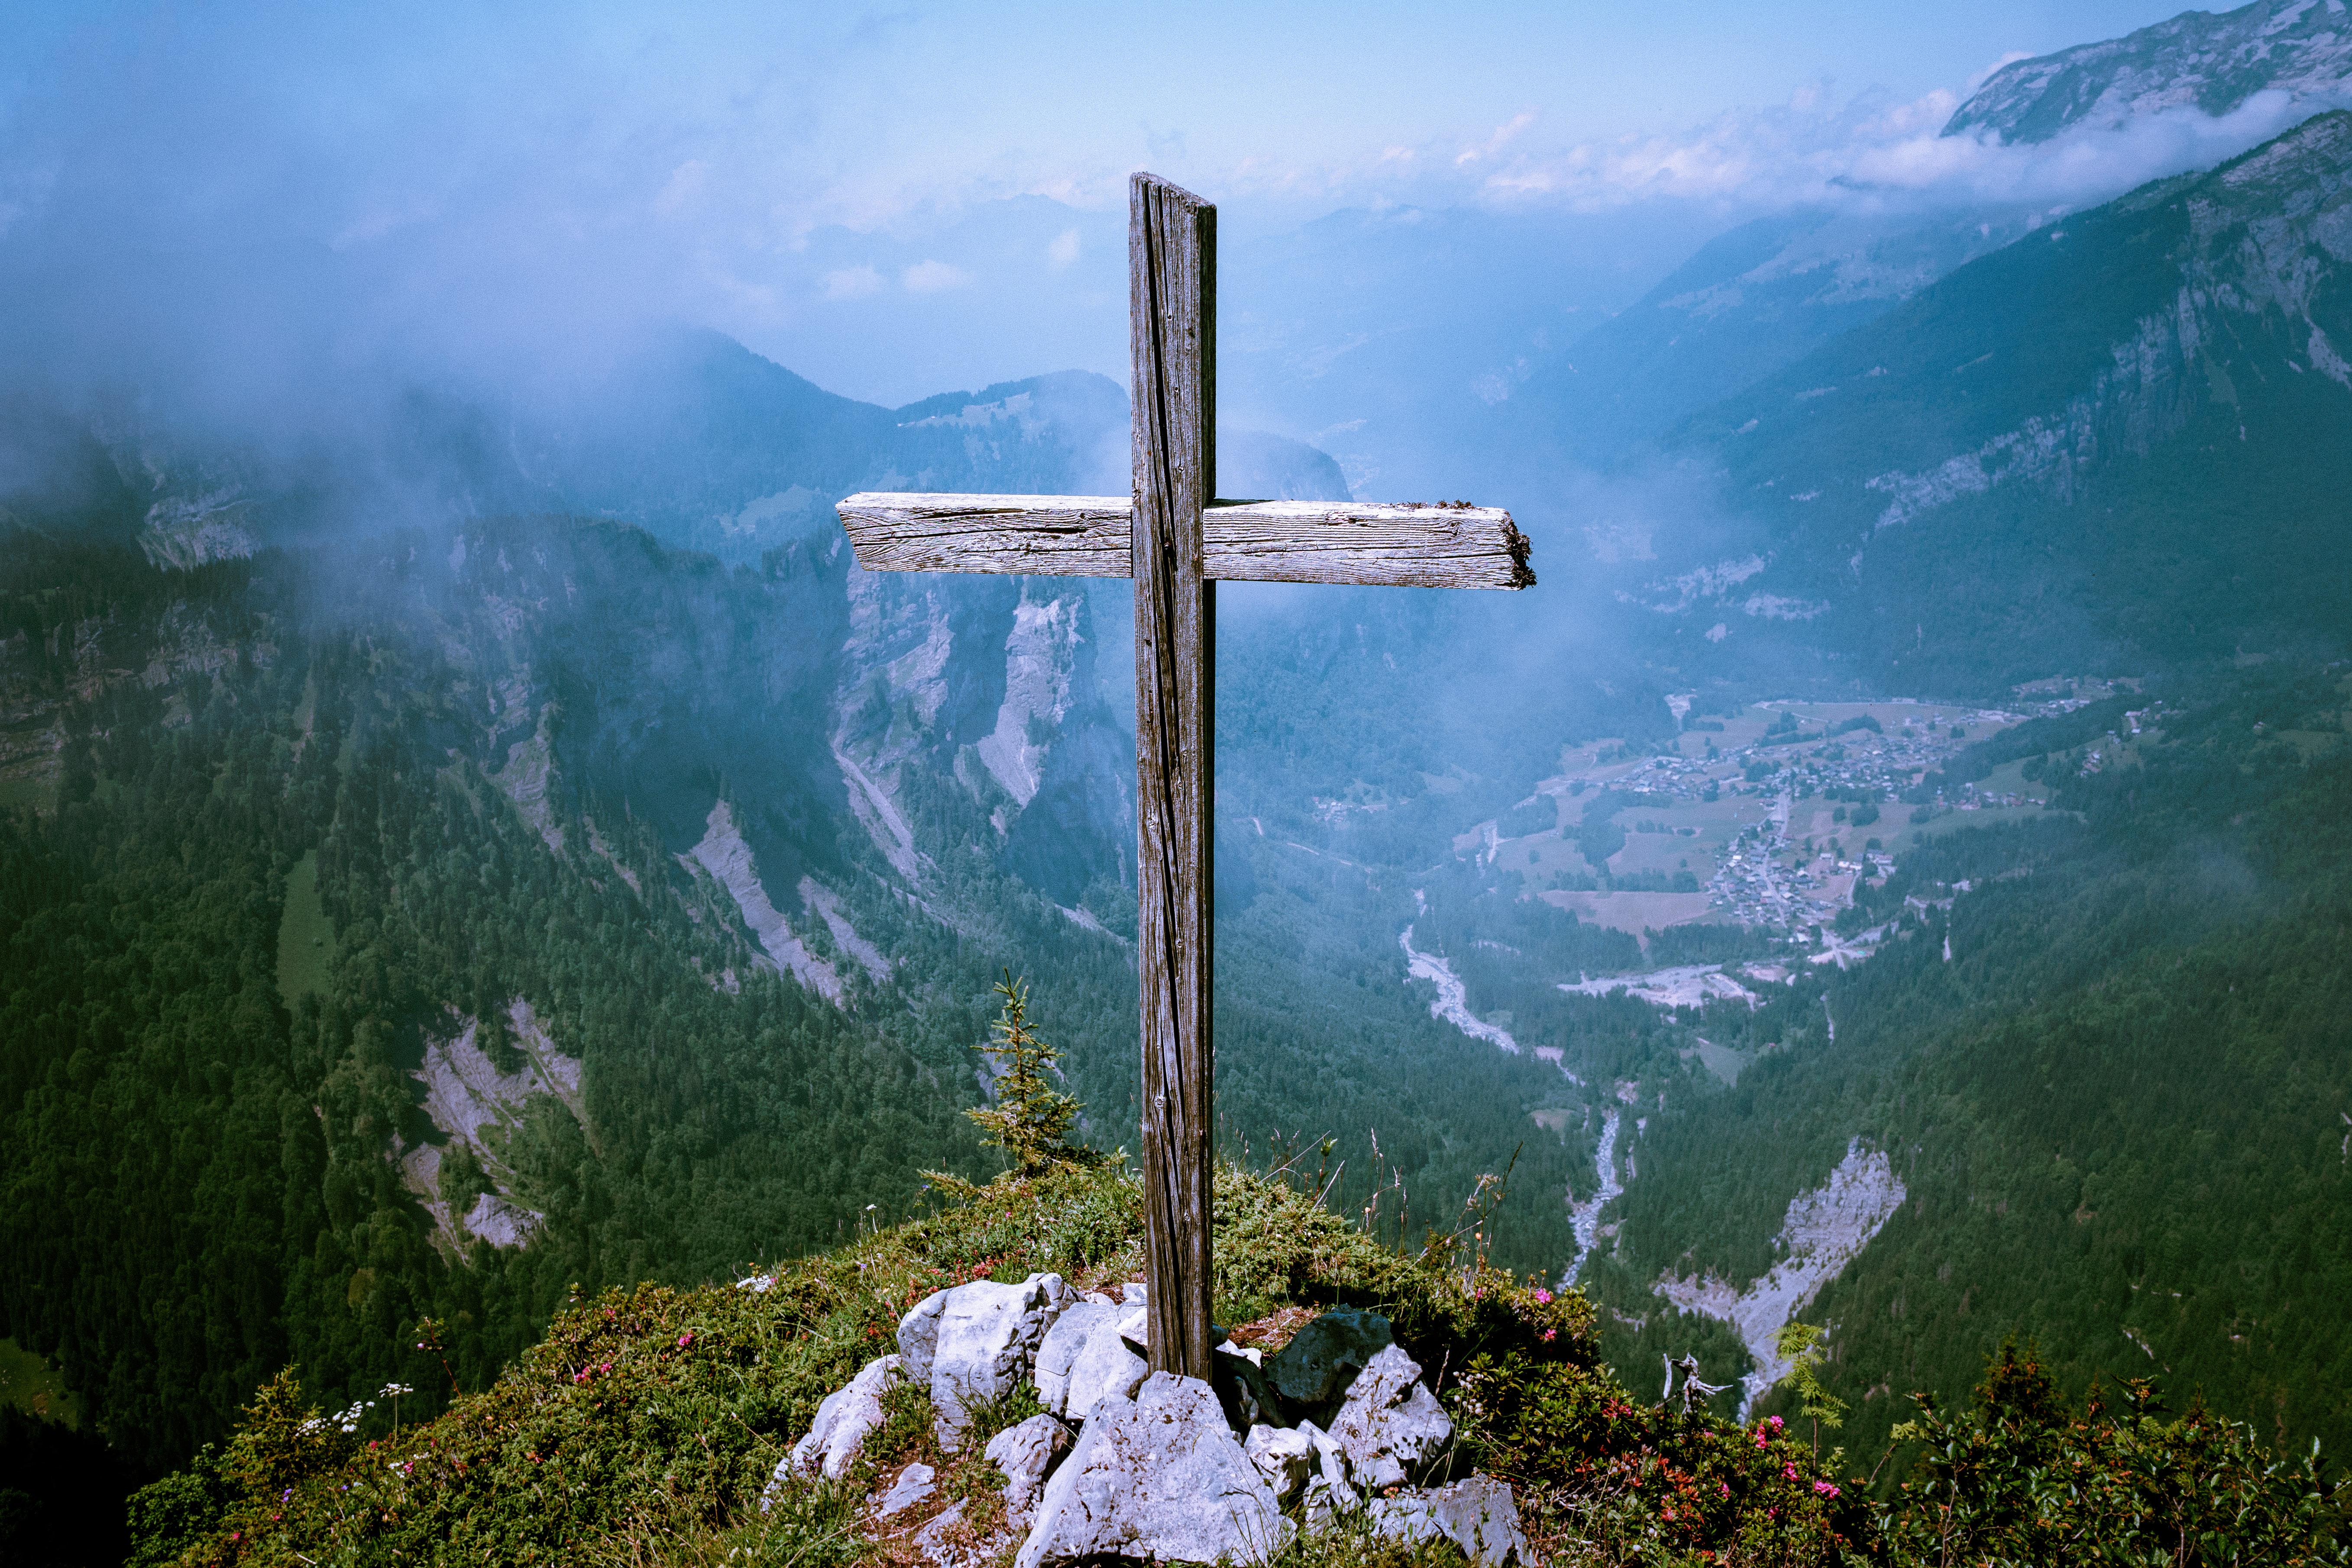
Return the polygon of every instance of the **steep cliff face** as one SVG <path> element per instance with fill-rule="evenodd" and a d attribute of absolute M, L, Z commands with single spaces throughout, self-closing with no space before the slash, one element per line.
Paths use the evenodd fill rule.
<path fill-rule="evenodd" d="M 1715 470 L 1743 531 L 1722 561 L 1681 561 L 1642 591 L 1659 613 L 1713 624 L 1727 658 L 1743 635 L 1790 637 L 1865 661 L 1886 679 L 2026 679 L 2064 661 L 2131 662 L 2334 636 L 2347 552 L 2338 497 L 2352 447 L 2352 378 L 2341 346 L 2352 336 L 2352 115 L 2335 111 L 2210 173 L 2158 183 L 1965 267 L 1913 300 L 1683 426 L 1678 449 Z"/>
<path fill-rule="evenodd" d="M 338 596 L 396 614 L 383 634 L 425 637 L 446 673 L 442 699 L 445 751 L 473 762 L 555 854 L 629 879 L 598 829 L 626 820 L 655 830 L 677 869 L 667 892 L 705 916 L 726 946 L 710 971 L 771 967 L 840 1006 L 854 1001 L 852 981 L 887 984 L 893 964 L 866 931 L 877 900 L 928 909 L 940 923 L 971 930 L 952 868 L 977 853 L 1069 904 L 1097 878 L 1118 881 L 1131 827 L 1132 754 L 1096 676 L 1091 615 L 1082 584 L 1054 579 L 926 578 L 859 573 L 838 540 L 775 551 L 756 572 L 664 551 L 638 531 L 551 519 L 490 522 L 400 541 L 349 575 Z M 939 810 L 940 790 L 960 793 L 970 811 Z"/>
<path fill-rule="evenodd" d="M 1133 749 L 1098 679 L 1091 596 L 1080 580 L 904 577 L 852 571 L 845 585 L 850 625 L 834 689 L 830 735 L 853 814 L 875 850 L 912 887 L 925 882 L 945 850 L 980 847 L 1066 905 L 1099 876 L 1118 882 L 1132 832 Z M 916 782 L 952 784 L 985 816 L 994 840 L 980 846 L 922 843 L 902 800 Z"/>
<path fill-rule="evenodd" d="M 2273 90 L 2312 96 L 2340 96 L 2352 71 L 2352 20 L 2342 0 L 2260 0 L 2225 14 L 2192 10 L 2125 36 L 2011 63 L 1992 75 L 1946 124 L 1945 135 L 1990 133 L 2004 142 L 2046 142 L 2074 124 L 2111 122 L 2136 115 L 2189 106 L 2216 116 L 2234 110 L 2258 91 Z"/>
<path fill-rule="evenodd" d="M 1509 405 L 1528 438 L 1580 463 L 1608 464 L 1656 437 L 1683 417 L 1781 369 L 1843 333 L 1869 322 L 1967 261 L 1998 249 L 2028 230 L 2023 212 L 1990 209 L 1923 217 L 1919 214 L 1803 211 L 1757 219 L 1712 240 L 1634 305 L 1579 339 L 1566 354 L 1538 371 Z"/>

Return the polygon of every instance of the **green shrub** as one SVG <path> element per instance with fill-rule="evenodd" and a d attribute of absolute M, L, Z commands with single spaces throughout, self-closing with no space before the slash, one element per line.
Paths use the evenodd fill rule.
<path fill-rule="evenodd" d="M 1904 1483 L 1880 1521 L 1889 1562 L 1906 1567 L 1956 1562 L 2059 1563 L 2093 1568 L 2145 1564 L 2339 1564 L 2352 1562 L 2352 1481 L 2322 1479 L 2316 1446 L 2304 1459 L 2283 1462 L 2263 1450 L 2249 1427 L 2199 1409 L 2168 1423 L 2144 1380 L 2125 1384 L 2122 1409 L 2109 1409 L 2096 1394 L 2078 1417 L 2058 1395 L 2032 1349 L 2011 1342 L 1993 1357 L 1969 1418 L 1947 1417 L 1927 1395 L 1915 1395 L 1922 1414 L 1895 1429 L 1896 1440 L 1918 1445 L 1912 1461 L 1916 1479 Z"/>

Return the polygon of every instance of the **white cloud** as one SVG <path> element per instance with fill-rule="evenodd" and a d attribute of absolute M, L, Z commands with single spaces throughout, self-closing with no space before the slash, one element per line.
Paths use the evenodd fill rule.
<path fill-rule="evenodd" d="M 704 189 L 709 172 L 709 165 L 702 159 L 689 159 L 677 166 L 655 199 L 655 209 L 666 216 L 677 215 L 690 206 Z"/>
<path fill-rule="evenodd" d="M 1080 253 L 1080 233 L 1076 227 L 1063 230 L 1047 247 L 1046 255 L 1050 265 L 1056 269 L 1065 268 L 1076 261 Z"/>
<path fill-rule="evenodd" d="M 826 271 L 820 279 L 826 297 L 833 300 L 850 300 L 868 297 L 880 291 L 884 285 L 880 274 L 870 265 Z"/>
<path fill-rule="evenodd" d="M 1485 142 L 1463 150 L 1454 161 L 1457 165 L 1465 165 L 1494 157 L 1536 122 L 1537 115 L 1532 111 L 1524 111 L 1497 128 Z"/>
<path fill-rule="evenodd" d="M 921 294 L 941 292 L 963 287 L 971 281 L 970 275 L 959 268 L 940 260 L 928 259 L 907 267 L 901 276 L 902 285 L 908 292 Z"/>
<path fill-rule="evenodd" d="M 2149 180 L 2218 163 L 2278 133 L 2325 104 L 2278 91 L 2258 93 L 2228 116 L 2213 117 L 2189 107 L 2133 117 L 2120 124 L 2080 124 L 2045 143 L 2003 144 L 1990 136 L 1942 136 L 1959 96 L 1939 90 L 1897 105 L 1864 98 L 1835 108 L 1801 100 L 1776 109 L 1732 111 L 1688 131 L 1582 143 L 1549 153 L 1524 152 L 1483 175 L 1482 191 L 1490 199 L 1591 210 L 1654 199 L 1697 200 L 1759 209 L 1815 203 L 1845 205 L 2008 203 L 2063 206 L 2095 205 Z"/>

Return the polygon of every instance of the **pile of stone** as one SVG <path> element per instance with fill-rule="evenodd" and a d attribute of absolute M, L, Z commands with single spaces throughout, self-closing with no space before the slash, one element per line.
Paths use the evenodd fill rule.
<path fill-rule="evenodd" d="M 777 1467 L 777 1476 L 843 1477 L 884 1418 L 882 1396 L 902 1382 L 929 1391 L 941 1450 L 960 1454 L 973 1411 L 1030 1383 L 1045 1412 L 995 1435 L 983 1453 L 1003 1475 L 1007 1528 L 1023 1534 L 1016 1568 L 1121 1561 L 1160 1563 L 1265 1561 L 1304 1528 L 1319 1531 L 1360 1510 L 1375 1532 L 1415 1542 L 1447 1535 L 1483 1568 L 1530 1561 L 1509 1486 L 1481 1475 L 1429 1487 L 1450 1456 L 1452 1423 L 1382 1316 L 1343 1307 L 1312 1320 L 1275 1356 L 1221 1342 L 1213 1382 L 1147 1370 L 1142 1284 L 1083 1296 L 1050 1272 L 1014 1285 L 979 1281 L 934 1293 L 904 1316 L 898 1331 L 898 1353 L 876 1360 L 821 1405 L 813 1427 Z M 874 1506 L 878 1520 L 912 1509 L 934 1489 L 930 1468 L 913 1464 Z M 932 1519 L 914 1538 L 934 1563 L 952 1564 L 961 1503 Z M 1000 1553 L 1011 1537 L 982 1545 L 981 1557 Z"/>

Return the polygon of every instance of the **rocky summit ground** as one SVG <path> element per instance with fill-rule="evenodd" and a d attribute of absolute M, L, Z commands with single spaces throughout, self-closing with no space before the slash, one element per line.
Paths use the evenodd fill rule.
<path fill-rule="evenodd" d="M 1774 1417 L 1744 1426 L 1627 1391 L 1601 1367 L 1586 1300 L 1483 1266 L 1470 1231 L 1400 1251 L 1319 1205 L 1295 1173 L 1221 1170 L 1216 1194 L 1217 1320 L 1234 1325 L 1217 1385 L 1135 1373 L 1132 1287 L 1140 1274 L 1140 1182 L 1118 1163 L 970 1189 L 954 1206 L 826 1253 L 691 1291 L 650 1287 L 572 1300 L 544 1338 L 484 1390 L 457 1390 L 439 1417 L 394 1428 L 381 1405 L 323 1413 L 305 1402 L 294 1368 L 257 1393 L 230 1443 L 133 1498 L 134 1564 L 495 1563 L 984 1564 L 1184 1560 L 1209 1528 L 1247 1527 L 1217 1554 L 1295 1568 L 1342 1563 L 1927 1563 L 1958 1551 L 2017 1561 L 2345 1563 L 2345 1489 L 2264 1455 L 2245 1429 L 2199 1412 L 2168 1423 L 2140 1388 L 2117 1411 L 2069 1412 L 2027 1353 L 2004 1352 L 1967 1419 L 1922 1409 L 1906 1486 L 1838 1473 L 1840 1456 Z"/>
<path fill-rule="evenodd" d="M 1030 1347 L 1009 1386 L 974 1386 L 931 1374 L 866 1380 L 878 1415 L 835 1463 L 824 1463 L 823 1405 L 886 1356 L 911 1360 L 901 1325 L 924 1303 L 986 1280 L 1007 1300 L 1061 1294 L 1102 1362 L 1126 1322 L 1126 1288 L 1141 1275 L 1139 1182 L 1120 1166 L 983 1186 L 965 1205 L 823 1255 L 692 1291 L 649 1288 L 572 1301 L 541 1342 L 484 1391 L 461 1393 L 437 1420 L 388 1432 L 382 1411 L 320 1413 L 306 1405 L 292 1371 L 259 1393 L 232 1443 L 137 1500 L 145 1561 L 188 1563 L 919 1563 L 1011 1561 L 1033 1534 L 1014 1526 L 1055 1513 L 1055 1483 L 1033 1500 L 1005 1491 L 1035 1459 L 998 1440 L 1086 1394 L 1087 1344 Z M 1124 1395 L 1126 1411 L 1172 1410 L 1230 1446 L 1241 1468 L 1227 1478 L 1268 1503 L 1265 1542 L 1276 1563 L 1463 1561 L 1444 1531 L 1392 1515 L 1434 1516 L 1420 1482 L 1488 1477 L 1511 1488 L 1529 1561 L 1614 1560 L 1652 1547 L 1749 1561 L 1837 1562 L 1866 1538 L 1871 1512 L 1853 1489 L 1824 1475 L 1808 1447 L 1769 1422 L 1752 1432 L 1638 1400 L 1599 1368 L 1590 1310 L 1581 1298 L 1481 1267 L 1468 1237 L 1401 1253 L 1317 1205 L 1290 1179 L 1225 1169 L 1217 1186 L 1218 1313 L 1268 1419 L 1227 1424 L 1234 1390 L 1154 1378 Z M 1379 1384 L 1383 1405 L 1423 1425 L 1383 1454 L 1348 1394 Z M 1108 1468 L 1110 1427 L 1098 1417 L 1054 1474 L 1074 1491 L 1094 1448 Z M 1299 1415 L 1348 1460 L 1328 1460 L 1308 1437 L 1315 1481 L 1289 1479 Z M 967 1370 L 986 1356 L 971 1323 L 935 1331 Z M 1332 1350 L 1346 1322 L 1393 1342 L 1367 1354 Z M 1282 1353 L 1300 1341 L 1324 1343 L 1322 1360 Z M 1336 1484 L 1374 1507 L 1333 1506 Z M 1286 1397 L 1255 1362 L 1293 1379 Z"/>

